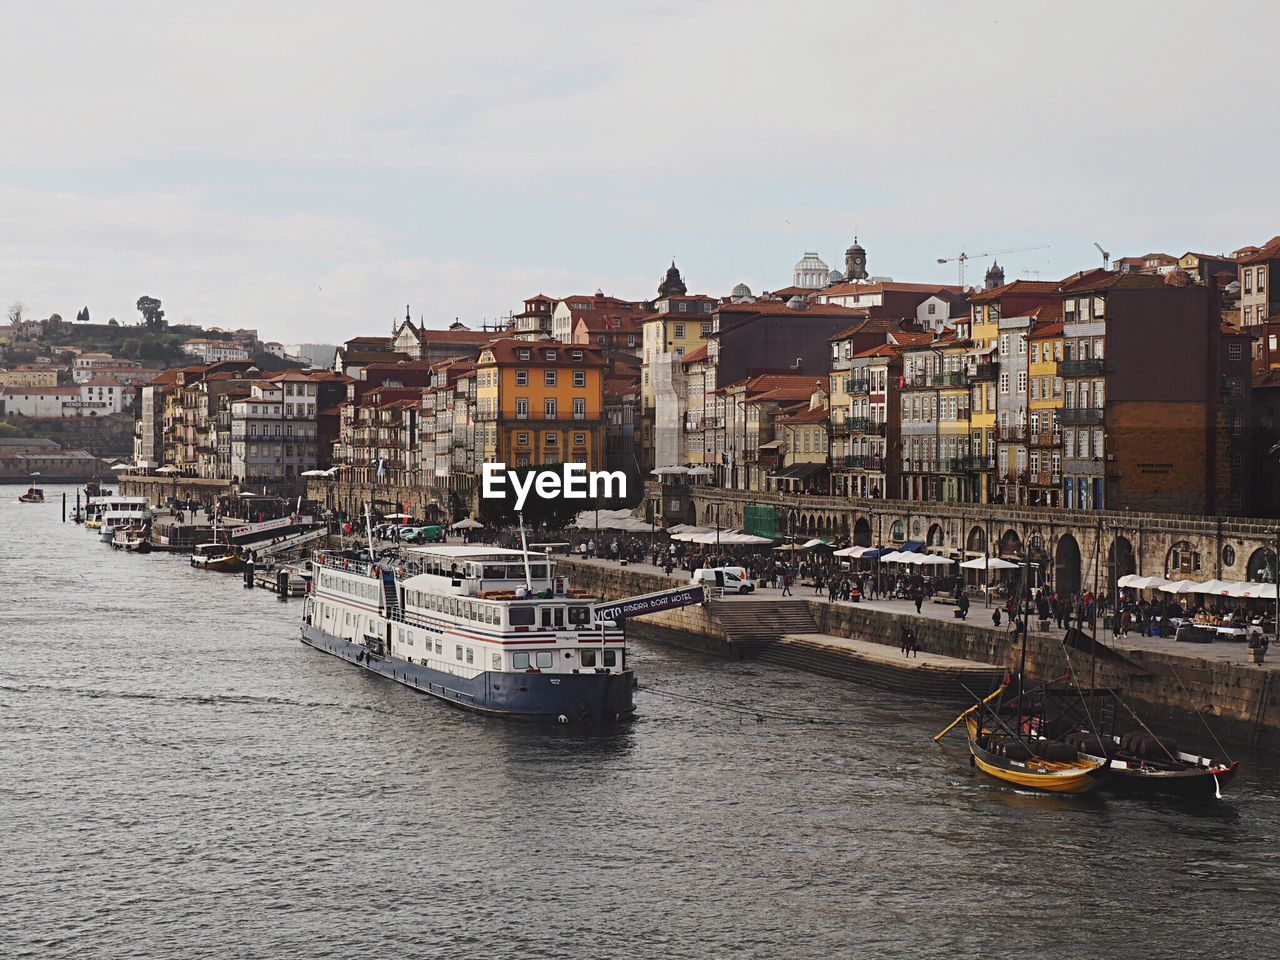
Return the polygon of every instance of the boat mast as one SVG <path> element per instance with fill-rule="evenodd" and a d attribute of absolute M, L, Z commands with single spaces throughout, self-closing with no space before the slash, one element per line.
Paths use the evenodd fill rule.
<path fill-rule="evenodd" d="M 518 514 L 518 524 L 521 541 L 522 556 L 526 582 L 526 588 L 530 594 L 532 592 L 531 571 L 529 559 L 526 535 L 523 525 L 523 515 L 520 511 Z"/>
<path fill-rule="evenodd" d="M 364 509 L 366 524 L 366 531 L 368 543 L 369 555 L 369 559 L 372 563 L 375 557 L 374 545 L 371 530 L 370 514 L 368 501 L 364 505 Z"/>
<path fill-rule="evenodd" d="M 1027 641 L 1027 593 L 1030 575 L 1030 551 L 1026 550 L 1024 554 L 1024 575 L 1017 607 L 1021 623 L 1022 640 L 1018 676 L 1017 723 L 1016 731 L 1019 739 L 1023 739 L 1023 702 L 1025 690 L 1025 672 Z"/>

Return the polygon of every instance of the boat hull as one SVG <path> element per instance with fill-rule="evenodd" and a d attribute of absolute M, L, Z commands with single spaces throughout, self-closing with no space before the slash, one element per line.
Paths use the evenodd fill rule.
<path fill-rule="evenodd" d="M 19 495 L 18 501 L 22 503 L 44 503 L 45 501 L 43 497 L 33 497 L 26 495 Z"/>
<path fill-rule="evenodd" d="M 633 672 L 564 674 L 483 672 L 470 680 L 396 657 L 384 658 L 371 655 L 367 647 L 334 636 L 311 625 L 302 624 L 301 639 L 307 645 L 416 690 L 468 710 L 511 718 L 563 723 L 580 726 L 607 726 L 630 719 L 634 713 L 633 693 L 634 677 Z"/>
<path fill-rule="evenodd" d="M 1209 799 L 1220 798 L 1237 771 L 1238 761 L 1224 767 L 1207 768 L 1201 767 L 1179 770 L 1146 770 L 1132 767 L 1124 760 L 1114 760 L 1106 786 L 1108 792 L 1136 795 L 1158 795 L 1184 797 L 1190 799 Z M 1102 759 L 1082 753 L 1081 757 L 1101 763 Z"/>
<path fill-rule="evenodd" d="M 238 556 L 230 555 L 216 558 L 201 558 L 193 557 L 190 564 L 198 569 L 220 572 L 236 572 L 242 568 L 243 562 Z"/>
<path fill-rule="evenodd" d="M 1104 762 L 1081 760 L 1074 764 L 1042 762 L 1033 760 L 1026 763 L 1005 758 L 989 751 L 978 742 L 975 722 L 971 717 L 967 724 L 970 752 L 976 767 L 988 775 L 1018 787 L 1059 794 L 1083 794 L 1095 790 L 1108 779 L 1109 769 Z"/>

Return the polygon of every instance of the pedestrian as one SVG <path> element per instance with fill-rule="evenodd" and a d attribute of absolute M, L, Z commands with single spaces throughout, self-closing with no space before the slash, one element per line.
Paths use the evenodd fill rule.
<path fill-rule="evenodd" d="M 963 622 L 967 617 L 970 605 L 970 601 L 966 594 L 961 593 L 958 599 L 957 604 L 960 614 L 960 618 Z"/>
<path fill-rule="evenodd" d="M 999 628 L 1001 625 L 1001 609 L 997 607 L 993 609 L 992 618 L 994 627 Z"/>
<path fill-rule="evenodd" d="M 911 642 L 911 633 L 909 628 L 905 623 L 900 626 L 900 651 L 905 657 L 908 653 Z"/>
<path fill-rule="evenodd" d="M 792 595 L 791 588 L 791 576 L 789 572 L 784 572 L 782 576 L 782 580 L 783 586 L 781 596 L 788 596 Z"/>
<path fill-rule="evenodd" d="M 920 615 L 922 611 L 923 597 L 923 591 L 918 589 L 915 593 L 915 608 L 918 615 Z"/>

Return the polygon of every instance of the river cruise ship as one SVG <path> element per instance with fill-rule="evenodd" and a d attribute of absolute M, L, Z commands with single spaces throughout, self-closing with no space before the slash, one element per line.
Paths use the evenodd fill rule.
<path fill-rule="evenodd" d="M 441 545 L 407 550 L 389 559 L 371 562 L 364 552 L 319 551 L 313 555 L 311 589 L 304 603 L 302 640 L 310 646 L 471 711 L 595 727 L 629 719 L 633 713 L 634 675 L 628 664 L 624 632 L 614 624 L 595 620 L 596 597 L 569 588 L 548 557 L 526 555 L 522 551 L 479 545 Z"/>

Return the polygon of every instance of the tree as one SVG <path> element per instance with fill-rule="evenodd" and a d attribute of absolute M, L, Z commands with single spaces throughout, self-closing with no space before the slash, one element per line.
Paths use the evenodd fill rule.
<path fill-rule="evenodd" d="M 163 329 L 166 325 L 164 321 L 164 312 L 161 308 L 161 300 L 145 295 L 138 299 L 136 307 L 143 317 L 144 324 L 149 328 L 156 329 Z"/>
<path fill-rule="evenodd" d="M 90 323 L 90 318 L 88 306 L 85 306 L 76 314 L 76 322 L 85 323 Z"/>
<path fill-rule="evenodd" d="M 25 313 L 25 305 L 20 301 L 14 301 L 10 306 L 8 312 L 8 317 L 11 324 L 17 325 L 23 321 Z"/>
<path fill-rule="evenodd" d="M 113 317 L 109 319 L 108 324 L 110 326 L 118 326 L 118 321 Z"/>

